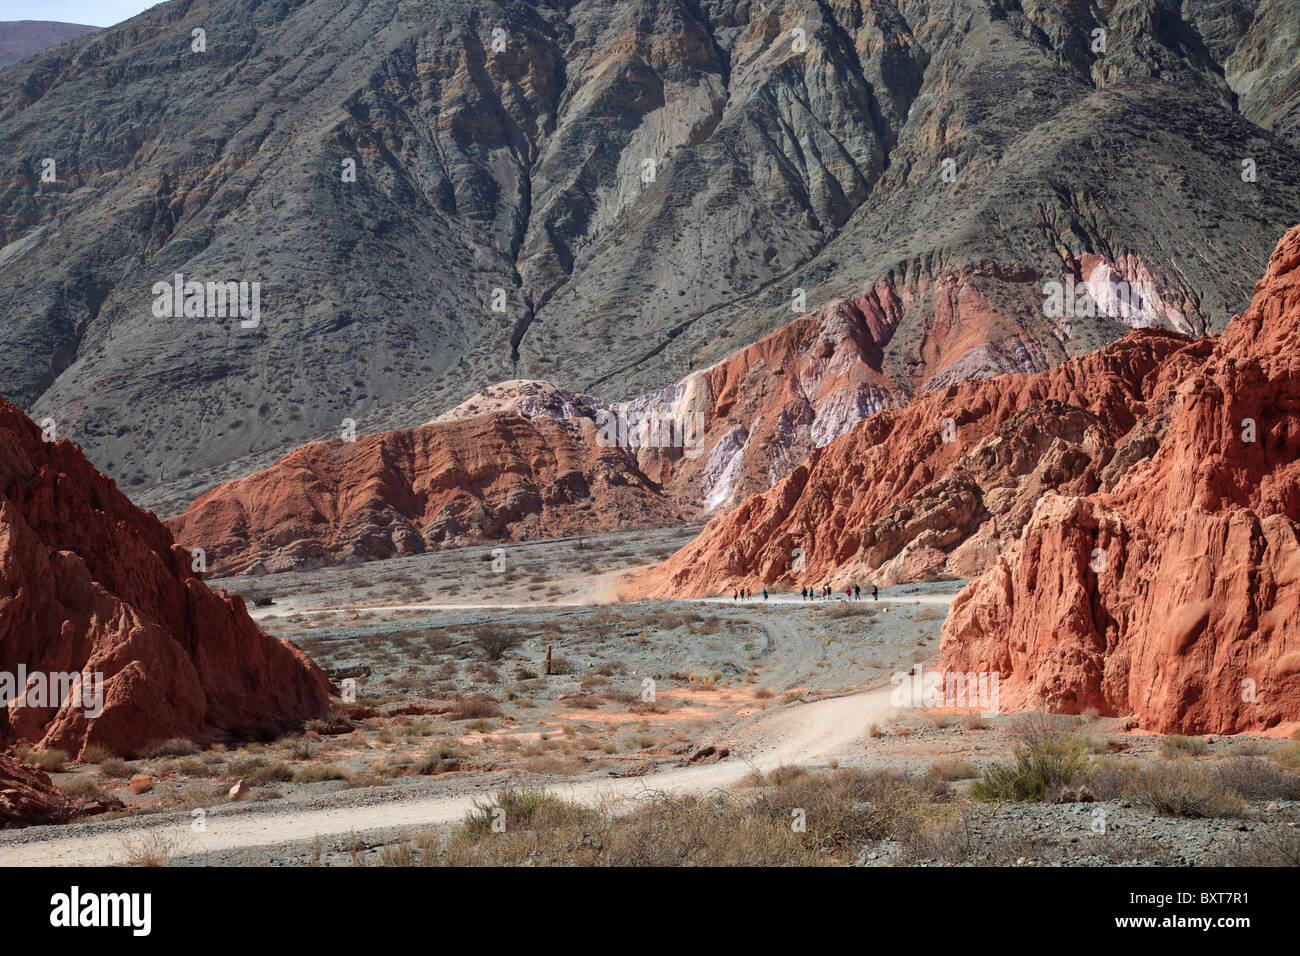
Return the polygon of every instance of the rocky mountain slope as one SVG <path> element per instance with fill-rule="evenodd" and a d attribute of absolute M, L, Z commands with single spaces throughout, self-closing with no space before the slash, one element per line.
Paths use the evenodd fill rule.
<path fill-rule="evenodd" d="M 536 381 L 509 381 L 492 386 L 423 426 L 303 446 L 260 473 L 220 485 L 168 523 L 181 543 L 207 549 L 218 573 L 260 569 L 273 570 L 409 553 L 464 540 L 521 538 L 677 523 L 721 511 L 787 474 L 815 448 L 824 445 L 866 416 L 901 399 L 906 391 L 882 368 L 880 343 L 886 343 L 900 310 L 896 301 L 866 297 L 807 315 L 722 361 L 654 393 L 612 403 Z"/>
<path fill-rule="evenodd" d="M 96 31 L 99 27 L 53 21 L 20 20 L 16 21 L 0 21 L 0 69 L 16 63 L 41 51 Z"/>
<path fill-rule="evenodd" d="M 683 518 L 658 486 L 639 469 L 635 457 L 624 449 L 599 447 L 594 419 L 580 414 L 564 417 L 510 411 L 459 415 L 448 421 L 357 438 L 313 443 L 295 450 L 266 471 L 214 488 L 168 524 L 184 547 L 205 547 L 215 574 L 270 572 L 423 552 L 432 546 L 484 539 L 555 537 L 594 530 L 675 524 Z"/>
<path fill-rule="evenodd" d="M 1179 356 L 1208 348 L 1203 342 L 1166 330 L 1137 330 L 1112 345 L 1035 375 L 1010 375 L 957 385 L 919 397 L 903 408 L 885 410 L 856 425 L 848 434 L 817 450 L 774 487 L 711 521 L 695 541 L 634 583 L 630 594 L 677 597 L 720 593 L 736 585 L 800 587 L 805 584 L 888 583 L 939 574 L 966 575 L 982 571 L 1001 548 L 1018 537 L 1038 498 L 1050 489 L 1088 493 L 1113 482 L 1116 475 L 1149 452 L 1152 436 L 1143 423 L 1149 398 L 1163 370 L 1182 367 Z"/>
<path fill-rule="evenodd" d="M 321 671 L 292 643 L 271 638 L 255 626 L 238 597 L 214 594 L 192 570 L 192 554 L 174 546 L 170 533 L 151 515 L 138 510 L 66 440 L 52 442 L 17 408 L 0 400 L 0 688 L 5 706 L 0 711 L 0 743 L 62 748 L 75 755 L 94 742 L 128 757 L 153 743 L 181 735 L 201 742 L 319 716 L 329 705 L 329 685 Z"/>
<path fill-rule="evenodd" d="M 346 417 L 368 430 L 419 425 L 501 379 L 545 378 L 607 401 L 657 391 L 812 310 L 873 295 L 900 305 L 879 365 L 910 393 L 1007 371 L 1036 372 L 1150 321 L 1196 335 L 1217 328 L 1243 307 L 1275 236 L 1300 217 L 1293 6 L 1283 0 L 1129 0 L 1085 6 L 1065 0 L 792 0 L 586 0 L 574 3 L 462 0 L 199 0 L 169 3 L 0 73 L 0 135 L 9 146 L 0 179 L 0 392 L 58 426 L 143 503 L 173 506 L 224 478 L 247 475 L 303 441 L 335 435 Z M 1043 285 L 1059 280 L 1142 284 L 1152 316 L 1109 305 L 1102 316 L 1045 316 Z M 155 284 L 247 282 L 239 318 L 214 302 L 170 318 Z"/>
<path fill-rule="evenodd" d="M 1046 495 L 1038 502 L 1021 538 L 958 597 L 944 628 L 942 651 L 948 669 L 1001 673 L 1000 702 L 1011 709 L 1042 706 L 1071 713 L 1091 706 L 1106 714 L 1136 714 L 1145 728 L 1158 732 L 1223 733 L 1284 728 L 1300 716 L 1300 231 L 1297 226 L 1279 243 L 1247 313 L 1234 319 L 1205 355 L 1182 355 L 1178 375 L 1165 375 L 1150 402 L 1162 436 L 1152 451 L 1108 488 L 1089 495 Z"/>

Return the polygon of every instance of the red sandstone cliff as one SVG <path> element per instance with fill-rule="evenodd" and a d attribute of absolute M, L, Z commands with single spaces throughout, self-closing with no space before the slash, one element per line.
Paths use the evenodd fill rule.
<path fill-rule="evenodd" d="M 856 425 L 849 433 L 817 451 L 775 487 L 710 522 L 694 542 L 629 586 L 629 595 L 677 597 L 717 593 L 738 584 L 758 586 L 906 580 L 939 573 L 968 574 L 983 570 L 998 550 L 1018 537 L 1037 499 L 1049 489 L 1085 495 L 1115 480 L 1116 474 L 1150 452 L 1154 439 L 1141 424 L 1162 370 L 1194 359 L 1209 347 L 1167 330 L 1136 331 L 1108 347 L 1034 375 L 1012 375 L 957 385 L 916 398 L 906 408 L 886 410 Z M 795 568 L 802 551 L 803 570 Z"/>
<path fill-rule="evenodd" d="M 1149 459 L 1131 467 L 1110 490 L 1087 495 L 1049 495 L 1039 501 L 1020 541 L 959 596 L 945 625 L 942 648 L 946 668 L 1000 672 L 1003 708 L 1039 707 L 1070 712 L 1092 705 L 1106 714 L 1135 714 L 1149 730 L 1226 733 L 1264 730 L 1300 721 L 1300 355 L 1300 230 L 1297 226 L 1279 243 L 1247 313 L 1234 319 L 1201 361 L 1186 359 L 1163 375 L 1151 399 L 1158 443 Z"/>
<path fill-rule="evenodd" d="M 328 707 L 329 684 L 322 673 L 293 643 L 273 639 L 254 626 L 239 598 L 215 595 L 190 569 L 190 557 L 151 514 L 138 510 L 68 442 L 43 442 L 40 430 L 18 409 L 0 399 L 0 673 L 12 682 L 24 671 L 29 681 L 0 712 L 0 742 L 63 748 L 77 755 L 87 743 L 100 743 L 128 757 L 153 741 L 183 735 L 202 741 L 252 729 L 317 716 Z M 86 690 L 80 700 L 48 693 L 50 675 L 83 674 Z M 102 699 L 94 696 L 94 674 L 102 675 Z"/>
<path fill-rule="evenodd" d="M 551 537 L 594 530 L 670 524 L 682 520 L 677 510 L 625 449 L 599 446 L 595 420 L 581 415 L 522 414 L 511 406 L 476 412 L 461 408 L 456 415 L 423 426 L 301 446 L 263 472 L 216 487 L 169 524 L 182 545 L 206 549 L 210 569 L 225 573 L 273 571 L 417 553 L 441 542 L 512 537 Z M 521 388 L 516 392 L 547 403 L 563 399 L 556 389 Z"/>

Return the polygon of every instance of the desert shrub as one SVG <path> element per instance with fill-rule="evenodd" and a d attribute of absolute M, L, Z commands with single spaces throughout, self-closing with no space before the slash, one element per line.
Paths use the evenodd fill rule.
<path fill-rule="evenodd" d="M 70 758 L 67 752 L 61 749 L 52 748 L 37 753 L 34 758 L 34 764 L 44 770 L 50 772 L 61 771 Z"/>
<path fill-rule="evenodd" d="M 173 838 L 157 830 L 153 830 L 136 837 L 129 838 L 124 842 L 127 853 L 127 865 L 145 867 L 165 867 L 170 857 L 178 847 Z"/>
<path fill-rule="evenodd" d="M 501 811 L 506 832 L 532 829 L 536 827 L 553 827 L 569 819 L 582 819 L 588 812 L 564 800 L 542 788 L 506 787 L 499 791 L 492 800 L 475 800 L 473 810 L 467 815 L 464 826 L 467 833 L 478 836 L 494 833 L 493 826 Z"/>
<path fill-rule="evenodd" d="M 1263 741 L 1247 739 L 1237 742 L 1232 745 L 1229 750 L 1230 754 L 1237 756 L 1266 756 L 1270 749 L 1265 745 Z"/>
<path fill-rule="evenodd" d="M 113 757 L 100 761 L 98 771 L 100 777 L 111 779 L 127 779 L 135 773 L 136 768 L 131 764 L 119 758 Z"/>
<path fill-rule="evenodd" d="M 1167 759 L 1175 759 L 1180 757 L 1201 756 L 1208 752 L 1208 746 L 1203 738 L 1179 735 L 1167 735 L 1162 738 L 1160 745 L 1160 754 Z"/>
<path fill-rule="evenodd" d="M 282 761 L 275 761 L 258 768 L 246 777 L 247 783 L 253 786 L 257 786 L 273 782 L 292 782 L 295 778 L 295 774 L 292 768 Z"/>
<path fill-rule="evenodd" d="M 1237 867 L 1300 867 L 1300 827 L 1284 823 L 1279 825 L 1269 824 L 1255 829 L 1243 837 L 1238 838 L 1220 850 L 1213 861 L 1215 865 Z"/>
<path fill-rule="evenodd" d="M 332 764 L 306 766 L 292 775 L 292 782 L 296 784 L 307 784 L 328 781 L 349 779 L 350 775 L 347 771 Z"/>
<path fill-rule="evenodd" d="M 454 720 L 460 720 L 490 718 L 503 716 L 500 703 L 496 698 L 484 695 L 480 695 L 460 699 L 453 704 L 447 716 Z"/>
<path fill-rule="evenodd" d="M 101 795 L 100 787 L 94 778 L 87 776 L 80 776 L 60 786 L 61 790 L 71 796 L 78 798 L 88 798 L 92 799 Z"/>
<path fill-rule="evenodd" d="M 1121 799 L 1131 787 L 1137 775 L 1142 770 L 1139 762 L 1130 758 L 1119 758 L 1111 756 L 1104 756 L 1096 760 L 1091 776 L 1088 781 L 1088 785 L 1099 801 Z"/>
<path fill-rule="evenodd" d="M 982 779 L 971 787 L 971 795 L 982 801 L 1040 802 L 1057 799 L 1063 789 L 1085 782 L 1092 772 L 1094 761 L 1080 741 L 1066 736 L 1047 736 L 1032 745 L 1019 745 L 1015 748 L 1012 762 L 995 764 L 985 768 Z"/>
<path fill-rule="evenodd" d="M 505 789 L 493 801 L 480 802 L 443 846 L 435 835 L 426 832 L 410 842 L 419 865 L 470 865 L 742 866 L 779 865 L 812 866 L 852 860 L 865 839 L 909 839 L 915 842 L 961 816 L 945 784 L 906 775 L 850 769 L 812 772 L 796 767 L 781 767 L 766 775 L 756 773 L 744 797 L 722 791 L 698 796 L 655 793 L 632 804 L 620 801 L 589 808 L 574 805 L 542 789 Z M 792 810 L 803 811 L 807 831 L 801 833 L 791 826 Z M 498 807 L 504 815 L 504 831 L 493 832 Z"/>
<path fill-rule="evenodd" d="M 927 771 L 927 776 L 940 780 L 951 781 L 970 779 L 979 776 L 979 771 L 974 764 L 964 760 L 952 759 L 939 761 L 931 765 Z"/>
<path fill-rule="evenodd" d="M 1017 715 L 1006 723 L 1006 729 L 1015 738 L 1026 747 L 1032 748 L 1047 739 L 1058 738 L 1073 731 L 1075 727 L 1075 720 L 1065 715 L 1029 712 Z"/>
<path fill-rule="evenodd" d="M 1215 768 L 1199 763 L 1177 761 L 1168 763 L 1159 763 L 1143 768 L 1132 775 L 1125 793 L 1133 802 L 1163 815 L 1192 818 L 1233 817 L 1244 815 L 1245 803 L 1241 796 L 1226 785 Z"/>
<path fill-rule="evenodd" d="M 1257 801 L 1274 800 L 1300 800 L 1300 775 L 1279 767 L 1262 757 L 1230 757 L 1211 766 L 1222 784 L 1247 800 Z"/>
<path fill-rule="evenodd" d="M 116 756 L 111 749 L 101 744 L 93 743 L 84 747 L 79 758 L 81 762 L 89 764 L 99 764 L 106 760 Z"/>
<path fill-rule="evenodd" d="M 977 841 L 971 826 L 970 815 L 957 805 L 933 805 L 926 813 L 917 815 L 898 831 L 896 838 L 899 845 L 900 863 L 910 864 L 925 860 L 937 860 L 953 863 L 969 860 L 977 851 Z"/>
<path fill-rule="evenodd" d="M 186 738 L 178 737 L 158 742 L 147 749 L 146 756 L 153 758 L 175 757 L 190 756 L 198 753 L 200 749 L 194 742 Z"/>
<path fill-rule="evenodd" d="M 1300 771 L 1300 743 L 1285 743 L 1271 754 L 1272 759 L 1283 767 L 1295 771 Z"/>
<path fill-rule="evenodd" d="M 517 632 L 508 630 L 482 628 L 474 636 L 474 641 L 487 661 L 500 662 L 507 652 L 523 643 L 523 637 Z"/>

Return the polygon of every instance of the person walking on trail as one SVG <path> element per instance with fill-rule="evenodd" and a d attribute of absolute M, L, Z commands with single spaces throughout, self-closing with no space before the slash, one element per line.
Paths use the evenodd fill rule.
<path fill-rule="evenodd" d="M 871 592 L 874 601 L 878 601 L 878 591 L 877 587 L 873 581 Z"/>
<path fill-rule="evenodd" d="M 851 587 L 846 585 L 845 593 L 846 597 L 846 601 L 851 600 Z"/>
<path fill-rule="evenodd" d="M 853 586 L 854 600 L 860 600 L 860 596 L 861 590 L 859 585 L 855 583 Z"/>
<path fill-rule="evenodd" d="M 768 599 L 768 592 L 765 586 L 762 590 L 762 598 L 765 603 Z"/>
<path fill-rule="evenodd" d="M 738 589 L 733 588 L 733 602 L 736 602 L 738 599 Z"/>
<path fill-rule="evenodd" d="M 801 589 L 801 599 L 807 601 L 807 588 L 805 587 Z"/>

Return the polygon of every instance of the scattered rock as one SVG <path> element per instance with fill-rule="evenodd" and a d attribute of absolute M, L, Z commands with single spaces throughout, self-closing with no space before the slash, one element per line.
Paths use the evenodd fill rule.
<path fill-rule="evenodd" d="M 53 784 L 47 774 L 38 768 L 25 765 L 9 755 L 0 754 L 0 830 L 35 825 L 54 824 L 66 822 L 73 812 L 73 804 L 69 797 Z"/>

